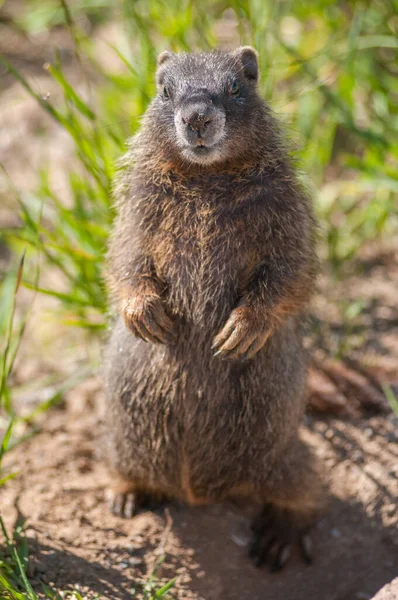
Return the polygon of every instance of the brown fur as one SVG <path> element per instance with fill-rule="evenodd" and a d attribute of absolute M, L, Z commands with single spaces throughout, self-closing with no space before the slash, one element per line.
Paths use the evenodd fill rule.
<path fill-rule="evenodd" d="M 246 83 L 252 108 L 234 121 L 235 145 L 227 138 L 225 159 L 208 165 L 194 164 L 182 158 L 174 141 L 174 133 L 164 120 L 159 98 L 149 107 L 141 129 L 129 148 L 115 192 L 118 212 L 109 251 L 109 282 L 123 318 L 115 324 L 106 354 L 105 377 L 109 401 L 109 457 L 112 468 L 127 480 L 138 482 L 143 491 L 152 490 L 196 504 L 244 496 L 270 502 L 298 513 L 311 514 L 321 504 L 321 488 L 310 453 L 297 437 L 304 410 L 306 369 L 302 340 L 302 323 L 315 281 L 314 219 L 311 202 L 298 177 L 278 125 L 269 108 L 258 98 L 254 84 L 245 82 L 235 54 L 212 53 L 206 60 L 215 69 L 236 69 L 243 87 Z M 203 55 L 183 58 L 192 66 Z M 162 69 L 167 68 L 168 56 L 161 58 Z"/>

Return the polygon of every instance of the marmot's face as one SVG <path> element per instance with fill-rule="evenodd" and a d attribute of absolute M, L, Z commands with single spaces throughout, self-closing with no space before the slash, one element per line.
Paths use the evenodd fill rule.
<path fill-rule="evenodd" d="M 156 110 L 157 124 L 165 135 L 163 136 L 186 161 L 206 165 L 233 158 L 241 153 L 244 137 L 250 136 L 250 127 L 253 123 L 259 104 L 259 99 L 256 92 L 256 84 L 258 77 L 257 53 L 250 47 L 244 47 L 230 53 L 218 52 L 176 55 L 166 52 L 159 56 L 157 76 L 158 95 L 153 104 Z"/>

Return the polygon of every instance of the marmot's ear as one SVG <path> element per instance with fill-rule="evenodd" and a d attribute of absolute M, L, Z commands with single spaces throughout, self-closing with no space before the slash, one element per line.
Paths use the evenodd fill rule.
<path fill-rule="evenodd" d="M 158 86 L 162 86 L 164 81 L 165 72 L 163 68 L 162 68 L 164 64 L 165 64 L 174 57 L 174 54 L 166 50 L 159 54 L 157 59 L 157 63 L 156 82 Z"/>
<path fill-rule="evenodd" d="M 253 81 L 257 81 L 259 76 L 258 67 L 258 54 L 256 50 L 250 46 L 244 46 L 237 49 L 234 53 L 239 59 L 242 65 L 244 74 L 248 79 Z"/>
<path fill-rule="evenodd" d="M 170 52 L 166 50 L 159 54 L 157 60 L 157 67 L 159 67 L 169 60 L 174 56 L 173 53 Z"/>

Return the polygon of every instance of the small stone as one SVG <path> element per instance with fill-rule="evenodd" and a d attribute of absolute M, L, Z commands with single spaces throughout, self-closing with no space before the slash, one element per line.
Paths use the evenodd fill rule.
<path fill-rule="evenodd" d="M 38 573 L 45 573 L 47 569 L 45 564 L 41 561 L 37 561 L 35 564 L 35 568 Z"/>
<path fill-rule="evenodd" d="M 245 519 L 241 519 L 236 523 L 234 525 L 233 531 L 231 537 L 232 541 L 239 547 L 245 547 L 249 544 L 252 537 L 252 534 L 250 530 L 250 526 L 249 522 Z"/>
<path fill-rule="evenodd" d="M 355 450 L 352 454 L 351 456 L 352 460 L 356 463 L 362 463 L 364 462 L 364 458 L 362 453 L 358 450 Z"/>
<path fill-rule="evenodd" d="M 27 529 L 25 533 L 27 539 L 35 539 L 37 538 L 37 534 L 35 530 L 33 529 Z"/>
<path fill-rule="evenodd" d="M 333 537 L 336 538 L 337 538 L 341 537 L 341 533 L 339 529 L 335 528 L 333 528 L 330 532 Z"/>
<path fill-rule="evenodd" d="M 141 558 L 135 557 L 133 557 L 129 559 L 129 563 L 131 566 L 135 566 L 139 565 L 143 563 L 143 560 Z"/>
<path fill-rule="evenodd" d="M 395 515 L 397 511 L 397 506 L 394 504 L 390 504 L 392 505 L 386 505 L 385 508 L 386 514 L 389 516 L 393 516 Z"/>
<path fill-rule="evenodd" d="M 231 538 L 234 543 L 238 546 L 241 547 L 246 547 L 248 544 L 250 540 L 247 536 L 241 536 L 236 534 L 232 534 Z"/>

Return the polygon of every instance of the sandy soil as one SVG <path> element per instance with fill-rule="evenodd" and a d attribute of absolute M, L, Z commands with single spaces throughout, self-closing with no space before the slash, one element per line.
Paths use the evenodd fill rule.
<path fill-rule="evenodd" d="M 308 416 L 304 434 L 325 464 L 325 474 L 331 489 L 330 507 L 314 531 L 315 563 L 308 568 L 296 553 L 282 573 L 270 574 L 266 568 L 257 569 L 249 562 L 244 545 L 249 527 L 248 512 L 231 505 L 191 509 L 183 506 L 171 505 L 154 513 L 144 512 L 130 521 L 109 514 L 105 493 L 107 474 L 102 462 L 96 458 L 99 415 L 80 395 L 79 402 L 72 402 L 65 410 L 54 412 L 46 421 L 42 433 L 7 456 L 7 467 L 21 470 L 20 475 L 1 492 L 2 513 L 10 527 L 17 518 L 25 518 L 31 559 L 29 570 L 36 588 L 40 590 L 40 580 L 62 589 L 78 584 L 88 598 L 116 599 L 143 598 L 142 587 L 163 553 L 166 557 L 157 575 L 163 583 L 177 575 L 176 585 L 170 597 L 197 600 L 316 600 L 366 600 L 398 574 L 398 540 L 397 519 L 398 473 L 397 416 L 342 420 Z"/>

